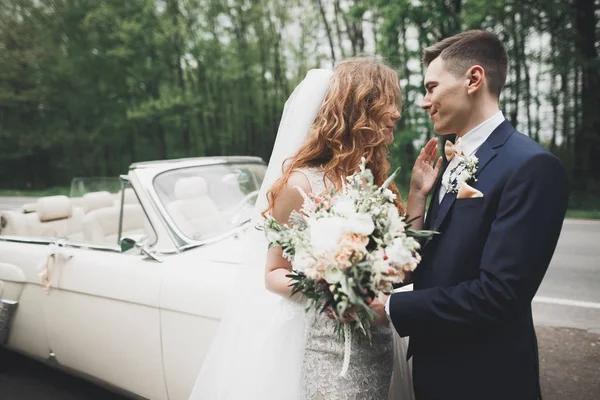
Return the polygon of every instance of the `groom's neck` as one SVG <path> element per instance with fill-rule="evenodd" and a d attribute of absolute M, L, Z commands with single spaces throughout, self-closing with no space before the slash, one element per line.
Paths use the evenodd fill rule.
<path fill-rule="evenodd" d="M 461 132 L 457 132 L 457 137 L 461 137 L 496 114 L 499 110 L 499 105 L 497 101 L 491 101 L 487 102 L 483 102 L 483 104 L 479 104 L 478 107 L 473 107 L 468 121 L 460 131 Z"/>

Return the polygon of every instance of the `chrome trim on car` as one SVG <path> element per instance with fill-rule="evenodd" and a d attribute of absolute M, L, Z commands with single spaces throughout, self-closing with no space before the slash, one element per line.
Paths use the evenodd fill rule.
<path fill-rule="evenodd" d="M 130 166 L 130 170 L 150 168 L 160 168 L 167 170 L 189 167 L 196 166 L 214 165 L 221 164 L 252 163 L 265 163 L 260 157 L 246 156 L 215 156 L 213 157 L 203 157 L 187 158 L 167 160 L 150 161 L 134 163 Z"/>
<path fill-rule="evenodd" d="M 4 299 L 0 299 L 0 345 L 5 344 L 8 339 L 10 330 L 10 323 L 14 315 L 18 302 Z"/>
<path fill-rule="evenodd" d="M 4 235 L 0 235 L 0 241 L 11 242 L 23 243 L 30 244 L 47 244 L 54 243 L 58 238 L 36 237 L 26 236 Z"/>
<path fill-rule="evenodd" d="M 67 238 L 52 238 L 32 237 L 22 236 L 6 235 L 4 236 L 0 236 L 0 241 L 30 244 L 49 245 L 55 243 L 61 239 L 65 241 L 63 244 L 65 247 L 97 250 L 101 251 L 120 252 L 120 248 L 117 244 L 113 245 L 109 245 L 93 244 L 88 242 L 72 241 Z"/>
<path fill-rule="evenodd" d="M 51 349 L 49 352 L 48 358 L 46 360 L 47 362 L 52 363 L 58 363 L 58 361 L 55 354 Z"/>
<path fill-rule="evenodd" d="M 227 238 L 238 235 L 242 233 L 249 228 L 249 221 L 246 222 L 234 229 L 221 234 L 202 241 L 194 241 L 190 240 L 188 244 L 179 249 L 183 251 L 198 247 L 205 245 L 214 243 Z"/>

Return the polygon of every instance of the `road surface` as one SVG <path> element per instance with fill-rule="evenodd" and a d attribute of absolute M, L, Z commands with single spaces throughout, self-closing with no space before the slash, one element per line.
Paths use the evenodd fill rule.
<path fill-rule="evenodd" d="M 0 197 L 0 211 L 5 210 L 10 210 L 19 208 L 24 204 L 31 202 L 35 202 L 36 198 L 24 197 Z"/>
<path fill-rule="evenodd" d="M 600 334 L 600 221 L 566 220 L 551 264 L 533 303 L 535 323 L 541 325 L 577 328 Z"/>

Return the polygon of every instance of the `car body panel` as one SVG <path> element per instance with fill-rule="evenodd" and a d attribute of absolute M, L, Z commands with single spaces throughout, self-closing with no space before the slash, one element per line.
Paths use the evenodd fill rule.
<path fill-rule="evenodd" d="M 235 282 L 236 272 L 240 266 L 240 237 L 249 226 L 245 223 L 210 237 L 199 240 L 186 237 L 174 224 L 152 186 L 155 177 L 163 172 L 185 168 L 215 165 L 246 164 L 265 166 L 261 159 L 250 157 L 215 157 L 153 162 L 133 164 L 123 180 L 132 186 L 156 238 L 150 246 L 143 245 L 123 253 L 117 245 L 96 245 L 72 239 L 0 236 L 0 298 L 18 303 L 10 325 L 6 347 L 64 370 L 140 398 L 155 399 L 187 399 L 216 331 Z M 43 274 L 48 277 L 49 285 L 42 286 Z"/>

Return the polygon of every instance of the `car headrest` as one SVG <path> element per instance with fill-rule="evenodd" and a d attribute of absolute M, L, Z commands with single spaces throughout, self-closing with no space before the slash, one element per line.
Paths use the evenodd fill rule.
<path fill-rule="evenodd" d="M 102 208 L 114 206 L 111 195 L 108 191 L 102 191 L 100 192 L 94 192 L 86 193 L 83 197 L 83 202 L 84 208 L 86 213 Z"/>
<path fill-rule="evenodd" d="M 185 178 L 181 178 L 176 182 L 174 190 L 176 198 L 180 200 L 183 200 L 201 197 L 207 195 L 207 184 L 204 178 L 200 177 L 189 177 Z"/>
<path fill-rule="evenodd" d="M 32 213 L 36 211 L 36 203 L 25 203 L 21 208 L 22 212 L 25 214 Z"/>
<path fill-rule="evenodd" d="M 54 220 L 69 218 L 72 214 L 72 207 L 69 197 L 62 195 L 54 196 L 43 197 L 37 200 L 36 207 L 36 211 L 41 222 L 46 222 Z"/>

